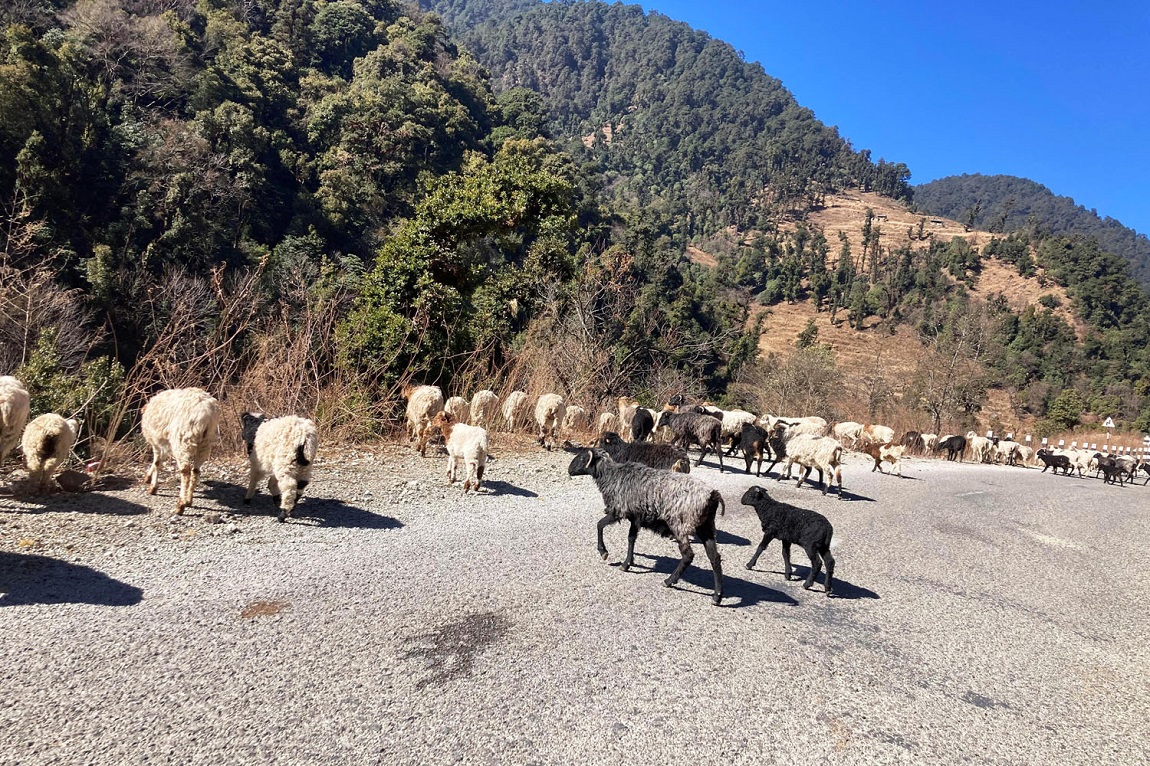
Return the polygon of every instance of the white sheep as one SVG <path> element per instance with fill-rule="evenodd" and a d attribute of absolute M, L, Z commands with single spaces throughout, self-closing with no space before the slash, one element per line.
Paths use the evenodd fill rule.
<path fill-rule="evenodd" d="M 466 399 L 458 396 L 452 396 L 446 400 L 443 409 L 454 417 L 457 422 L 467 422 L 470 411 L 470 406 Z"/>
<path fill-rule="evenodd" d="M 723 410 L 712 405 L 705 403 L 696 408 L 706 414 L 719 418 L 721 425 L 721 434 L 723 442 L 728 445 L 726 455 L 732 455 L 739 446 L 741 440 L 742 428 L 745 423 L 754 425 L 758 423 L 758 418 L 752 413 L 741 409 Z"/>
<path fill-rule="evenodd" d="M 862 435 L 864 424 L 852 421 L 844 421 L 834 425 L 832 432 L 833 436 L 842 443 L 852 445 L 856 444 Z"/>
<path fill-rule="evenodd" d="M 430 423 L 435 414 L 444 409 L 444 399 L 442 391 L 438 386 L 427 385 L 413 386 L 404 387 L 403 395 L 407 400 L 406 415 L 410 433 L 410 440 L 415 442 L 421 456 L 425 456 L 427 443 L 432 433 Z"/>
<path fill-rule="evenodd" d="M 542 394 L 537 401 L 535 409 L 536 422 L 539 429 L 538 443 L 550 451 L 557 441 L 559 430 L 563 423 L 566 411 L 566 407 L 563 397 L 557 394 Z"/>
<path fill-rule="evenodd" d="M 436 415 L 432 422 L 433 427 L 438 428 L 443 434 L 448 454 L 448 483 L 454 483 L 458 478 L 459 462 L 463 461 L 465 467 L 464 494 L 473 487 L 478 492 L 481 488 L 489 446 L 486 429 L 459 422 L 449 413 L 441 412 Z"/>
<path fill-rule="evenodd" d="M 1034 457 L 1034 450 L 1028 446 L 1023 445 L 1019 447 L 1018 454 L 1020 463 L 1024 467 L 1029 467 L 1033 465 Z"/>
<path fill-rule="evenodd" d="M 241 417 L 242 435 L 248 451 L 250 467 L 249 484 L 244 503 L 250 505 L 260 481 L 267 476 L 269 493 L 280 509 L 278 520 L 283 523 L 291 515 L 298 499 L 310 482 L 312 467 L 318 450 L 318 434 L 314 421 L 296 416 L 286 416 L 270 419 L 261 413 L 244 413 Z"/>
<path fill-rule="evenodd" d="M 920 441 L 924 452 L 929 454 L 929 453 L 933 452 L 938 442 L 939 437 L 938 434 L 928 433 L 920 434 Z"/>
<path fill-rule="evenodd" d="M 563 431 L 569 435 L 573 433 L 583 433 L 590 429 L 590 416 L 584 408 L 576 405 L 567 406 L 563 424 Z"/>
<path fill-rule="evenodd" d="M 894 442 L 895 436 L 894 429 L 886 426 L 871 424 L 867 424 L 863 426 L 860 438 L 861 443 L 865 445 L 872 444 L 890 444 Z"/>
<path fill-rule="evenodd" d="M 30 404 L 30 397 L 28 392 L 18 379 L 11 376 L 0 376 L 0 464 L 8 456 L 20 440 L 29 416 Z"/>
<path fill-rule="evenodd" d="M 975 431 L 968 431 L 966 436 L 972 455 L 973 462 L 984 463 L 989 462 L 992 452 L 993 444 L 988 437 L 979 436 Z"/>
<path fill-rule="evenodd" d="M 760 420 L 766 424 L 768 432 L 773 431 L 776 424 L 781 420 L 788 422 L 786 434 L 788 438 L 801 434 L 813 436 L 822 436 L 826 434 L 828 429 L 828 424 L 826 420 L 817 416 L 811 416 L 798 418 L 788 417 L 781 417 L 765 414 Z"/>
<path fill-rule="evenodd" d="M 470 416 L 469 421 L 470 425 L 488 428 L 494 426 L 496 417 L 499 413 L 499 401 L 497 396 L 493 391 L 485 389 L 477 392 L 473 395 L 470 407 Z"/>
<path fill-rule="evenodd" d="M 530 407 L 527 394 L 519 389 L 509 395 L 503 405 L 503 415 L 507 430 L 513 432 L 526 425 Z"/>
<path fill-rule="evenodd" d="M 841 464 L 843 447 L 837 440 L 831 437 L 799 433 L 793 436 L 788 436 L 785 441 L 786 463 L 786 480 L 791 477 L 791 466 L 796 463 L 803 468 L 796 486 L 801 487 L 803 482 L 809 475 L 812 469 L 818 470 L 823 494 L 826 495 L 830 486 L 836 479 L 839 487 L 839 500 L 843 499 Z"/>
<path fill-rule="evenodd" d="M 35 492 L 47 490 L 52 479 L 60 468 L 66 464 L 76 440 L 78 431 L 78 422 L 73 419 L 67 420 L 58 414 L 48 413 L 37 417 L 27 424 L 22 437 L 21 444 L 29 475 L 29 480 Z"/>
<path fill-rule="evenodd" d="M 598 422 L 598 431 L 599 437 L 608 432 L 619 433 L 618 416 L 614 413 L 608 412 L 604 412 L 600 414 Z"/>
<path fill-rule="evenodd" d="M 1017 465 L 1021 457 L 1021 451 L 1022 445 L 1015 441 L 1003 439 L 998 444 L 994 446 L 994 453 L 996 462 L 1004 462 L 1008 465 L 1012 466 Z"/>
<path fill-rule="evenodd" d="M 144 408 L 142 419 L 142 434 L 153 450 L 153 460 L 144 478 L 149 484 L 148 493 L 155 495 L 161 461 L 174 460 L 180 475 L 180 491 L 176 509 L 177 516 L 190 505 L 203 462 L 208 458 L 217 439 L 220 410 L 219 402 L 201 388 L 167 389 L 151 398 Z"/>

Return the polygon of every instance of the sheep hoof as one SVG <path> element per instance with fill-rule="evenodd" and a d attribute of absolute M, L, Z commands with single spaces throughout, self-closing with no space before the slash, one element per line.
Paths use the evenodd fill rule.
<path fill-rule="evenodd" d="M 669 588 L 674 586 L 676 581 L 673 578 L 669 577 L 664 580 L 663 585 L 668 588 Z"/>
<path fill-rule="evenodd" d="M 746 570 L 753 570 L 753 564 L 754 563 L 750 562 L 745 565 Z"/>
<path fill-rule="evenodd" d="M 277 518 L 278 522 L 282 523 L 286 521 L 286 512 L 282 511 L 278 514 Z"/>
<path fill-rule="evenodd" d="M 722 594 L 715 594 L 712 598 L 712 603 L 716 606 L 720 606 L 723 596 Z"/>

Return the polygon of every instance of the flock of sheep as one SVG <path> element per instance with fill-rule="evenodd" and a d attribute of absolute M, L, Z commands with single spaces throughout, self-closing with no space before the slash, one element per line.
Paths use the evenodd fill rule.
<path fill-rule="evenodd" d="M 143 409 L 141 427 L 143 435 L 154 456 L 145 476 L 149 494 L 156 492 L 162 462 L 174 462 L 181 480 L 175 513 L 179 516 L 191 503 L 202 465 L 208 458 L 219 437 L 220 403 L 201 388 L 166 389 L 151 398 Z M 280 507 L 279 521 L 289 518 L 301 493 L 307 488 L 318 445 L 318 433 L 313 421 L 295 416 L 268 418 L 260 413 L 245 413 L 240 420 L 250 464 L 250 482 L 244 502 L 249 505 L 260 481 L 266 477 L 273 501 Z M 34 491 L 44 491 L 68 459 L 78 434 L 78 422 L 49 412 L 28 422 L 30 397 L 25 387 L 13 376 L 0 376 L 0 463 L 7 457 L 19 439 Z"/>
<path fill-rule="evenodd" d="M 937 435 L 909 431 L 896 441 L 894 430 L 883 425 L 840 422 L 831 427 L 824 418 L 760 416 L 743 410 L 724 410 L 676 395 L 658 412 L 622 396 L 615 412 L 603 412 L 594 424 L 585 408 L 568 405 L 560 394 L 544 394 L 532 402 L 524 391 L 513 391 L 501 405 L 493 390 L 478 391 L 469 403 L 460 397 L 445 398 L 440 387 L 423 385 L 404 389 L 410 437 L 424 457 L 430 439 L 441 435 L 448 457 L 448 483 L 462 479 L 464 493 L 481 490 L 489 451 L 488 431 L 500 417 L 509 432 L 528 427 L 532 414 L 538 443 L 549 450 L 561 444 L 575 455 L 568 474 L 592 476 L 604 500 L 604 515 L 598 526 L 598 550 L 606 558 L 602 529 L 619 521 L 631 522 L 623 569 L 631 567 L 638 530 L 643 527 L 676 540 L 683 557 L 665 584 L 673 586 L 693 559 L 691 536 L 701 539 L 715 576 L 714 603 L 722 601 L 721 562 L 715 539 L 715 517 L 724 510 L 721 494 L 689 474 L 692 466 L 686 449 L 698 447 L 697 468 L 710 450 L 725 471 L 724 458 L 741 453 L 747 473 L 763 476 L 763 460 L 770 459 L 767 476 L 780 461 L 785 463 L 777 479 L 790 479 L 793 465 L 799 465 L 798 487 L 816 470 L 824 496 L 835 483 L 843 500 L 842 461 L 848 447 L 869 455 L 880 473 L 885 462 L 900 476 L 902 456 L 946 451 L 948 460 L 962 460 L 968 451 L 974 461 L 1051 467 L 1064 473 L 1096 470 L 1109 483 L 1122 484 L 1144 471 L 1150 484 L 1150 464 L 1127 455 L 1045 448 L 1034 451 L 1016 441 L 976 435 Z M 200 470 L 220 435 L 220 403 L 202 388 L 165 389 L 150 399 L 143 410 L 141 428 L 154 456 L 145 477 L 150 495 L 156 493 L 161 463 L 174 462 L 181 478 L 176 515 L 190 506 Z M 260 481 L 266 479 L 281 522 L 288 518 L 309 482 L 318 446 L 317 428 L 311 420 L 295 416 L 269 418 L 260 413 L 244 413 L 240 424 L 250 463 L 250 480 L 244 503 L 250 503 Z M 42 492 L 67 462 L 77 437 L 78 422 L 50 412 L 28 422 L 31 397 L 17 378 L 0 375 L 0 462 L 20 443 L 33 489 Z M 774 501 L 763 487 L 751 487 L 741 500 L 758 514 L 765 536 L 747 566 L 752 569 L 771 539 L 781 539 L 787 579 L 791 578 L 790 544 L 802 545 L 813 565 L 804 587 L 811 587 L 824 561 L 826 568 L 825 591 L 830 596 L 835 562 L 829 548 L 833 527 L 821 514 Z M 570 440 L 574 435 L 593 436 L 593 446 L 580 447 Z"/>

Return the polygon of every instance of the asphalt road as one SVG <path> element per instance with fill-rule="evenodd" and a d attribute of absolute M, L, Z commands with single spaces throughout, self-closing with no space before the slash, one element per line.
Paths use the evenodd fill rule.
<path fill-rule="evenodd" d="M 1150 659 L 1146 651 L 1150 490 L 1018 469 L 914 461 L 901 479 L 873 474 L 856 456 L 846 470 L 849 502 L 769 480 L 758 481 L 784 499 L 825 513 L 836 526 L 836 598 L 783 579 L 777 541 L 765 553 L 756 572 L 743 568 L 760 537 L 755 516 L 737 500 L 753 478 L 704 468 L 692 474 L 723 490 L 728 512 L 720 521 L 727 597 L 721 608 L 710 605 L 711 572 L 701 546 L 680 588 L 661 586 L 678 555 L 672 542 L 641 532 L 635 570 L 620 572 L 626 529 L 610 529 L 607 564 L 595 553 L 594 527 L 602 508 L 591 479 L 566 476 L 567 455 L 508 457 L 490 467 L 495 494 L 465 498 L 436 489 L 399 488 L 382 471 L 320 471 L 297 524 L 277 525 L 270 513 L 245 519 L 242 533 L 208 538 L 195 510 L 172 537 L 69 561 L 0 549 L 0 764 L 442 764 L 886 763 L 1127 764 L 1150 762 Z M 130 488 L 123 502 L 161 504 Z"/>

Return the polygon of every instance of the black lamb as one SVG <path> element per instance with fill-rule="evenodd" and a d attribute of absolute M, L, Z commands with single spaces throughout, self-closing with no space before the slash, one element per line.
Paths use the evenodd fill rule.
<path fill-rule="evenodd" d="M 604 449 L 593 449 L 581 453 L 572 460 L 568 470 L 569 475 L 592 475 L 607 510 L 598 524 L 598 552 L 606 560 L 608 553 L 603 541 L 604 527 L 625 519 L 630 521 L 627 555 L 622 563 L 622 570 L 628 570 L 633 562 L 635 540 L 641 526 L 676 541 L 682 555 L 674 572 L 663 582 L 669 588 L 678 582 L 683 572 L 694 558 L 691 542 L 692 534 L 700 539 L 712 566 L 714 581 L 713 604 L 720 605 L 723 595 L 721 562 L 716 539 L 716 516 L 725 507 L 721 493 L 690 476 L 651 468 L 637 463 L 616 463 Z"/>
<path fill-rule="evenodd" d="M 791 580 L 792 568 L 790 558 L 790 547 L 792 543 L 798 544 L 806 551 L 811 563 L 810 572 L 803 586 L 809 590 L 814 583 L 823 560 L 826 566 L 825 595 L 831 596 L 835 560 L 829 549 L 833 534 L 833 526 L 825 516 L 816 512 L 773 500 L 762 487 L 753 486 L 746 491 L 741 500 L 742 504 L 752 507 L 758 516 L 765 536 L 746 567 L 752 570 L 771 540 L 777 537 L 781 541 L 785 568 L 784 575 L 786 580 Z"/>
<path fill-rule="evenodd" d="M 603 434 L 600 440 L 600 446 L 609 453 L 616 463 L 633 462 L 643 464 L 653 468 L 675 471 L 681 473 L 690 473 L 689 457 L 684 449 L 668 444 L 641 442 L 626 443 L 617 433 L 609 431 Z"/>

